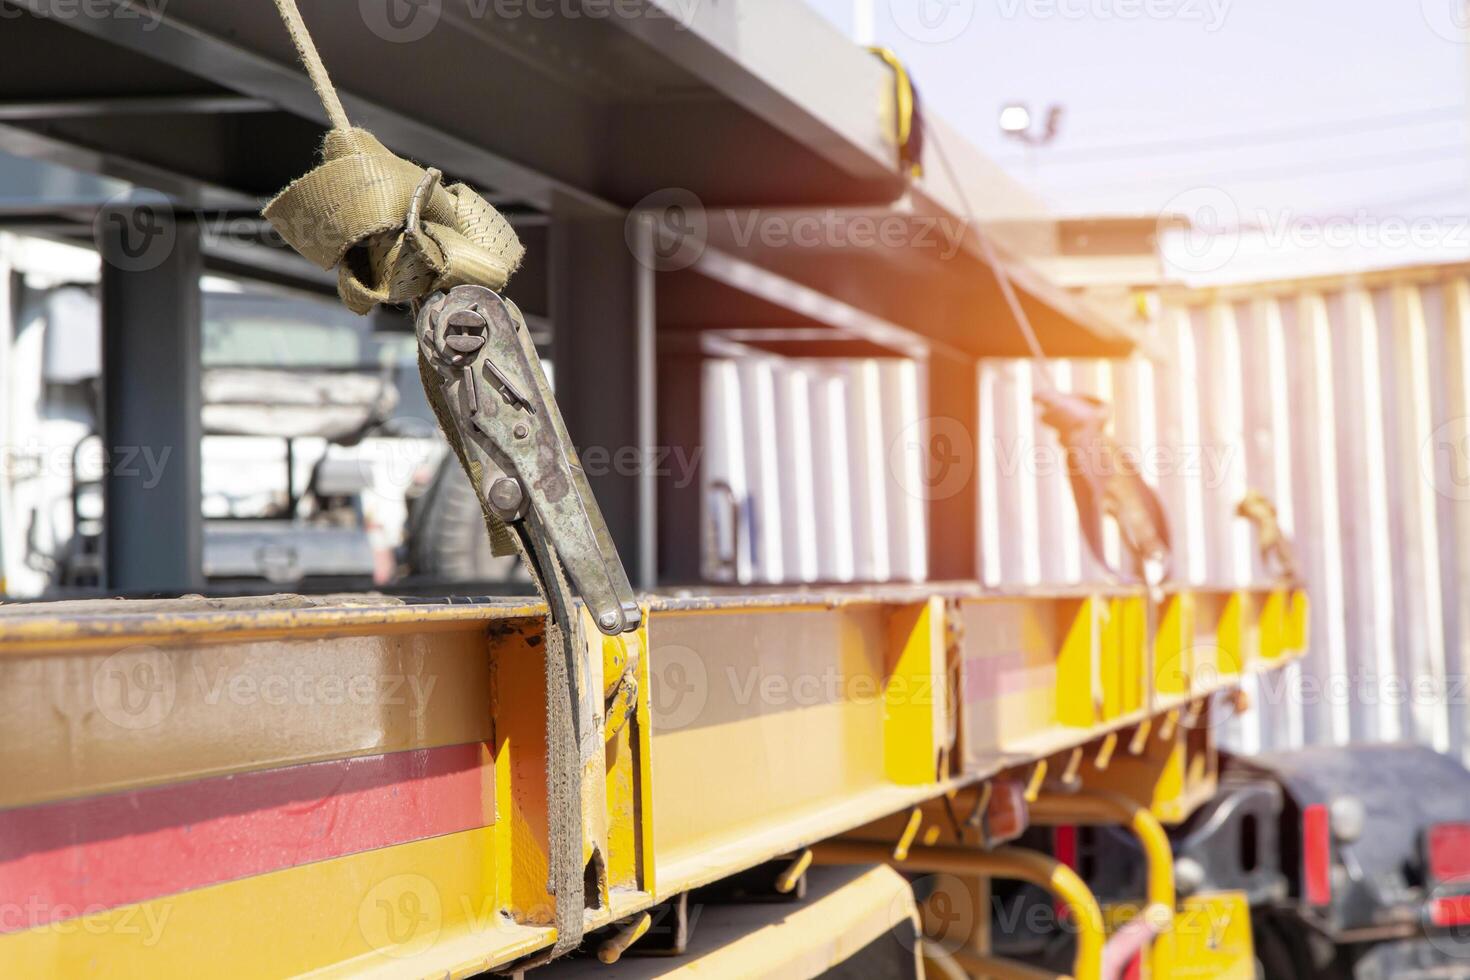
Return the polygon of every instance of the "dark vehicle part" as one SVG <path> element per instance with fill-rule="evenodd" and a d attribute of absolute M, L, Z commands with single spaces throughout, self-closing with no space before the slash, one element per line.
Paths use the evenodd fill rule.
<path fill-rule="evenodd" d="M 1289 884 L 1280 870 L 1280 821 L 1283 805 L 1281 788 L 1271 781 L 1238 777 L 1223 779 L 1218 792 L 1190 820 L 1182 837 L 1175 843 L 1176 875 L 1181 892 L 1220 891 L 1241 891 L 1253 907 L 1285 898 Z"/>
<path fill-rule="evenodd" d="M 1319 747 L 1229 759 L 1230 772 L 1264 775 L 1277 780 L 1283 791 L 1282 869 L 1288 879 L 1291 901 L 1338 942 L 1417 931 L 1423 918 L 1423 905 L 1430 897 L 1422 844 L 1426 832 L 1435 825 L 1470 820 L 1470 774 L 1457 761 L 1425 747 L 1408 745 L 1365 745 L 1340 747 Z"/>
<path fill-rule="evenodd" d="M 445 454 L 426 489 L 411 503 L 406 536 L 406 565 L 411 576 L 456 583 L 476 582 L 530 581 L 516 555 L 495 555 L 484 529 L 482 509 L 466 474 L 452 454 Z"/>

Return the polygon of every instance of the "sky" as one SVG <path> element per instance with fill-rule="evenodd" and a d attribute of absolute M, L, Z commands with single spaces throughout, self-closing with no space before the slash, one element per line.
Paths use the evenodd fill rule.
<path fill-rule="evenodd" d="M 1470 209 L 1470 156 L 1466 153 L 1470 7 L 1458 0 L 856 0 L 866 4 L 874 42 L 893 48 L 909 67 L 928 109 L 942 115 L 1062 214 L 1150 214 L 1177 209 L 1261 239 L 1275 251 L 1310 252 L 1326 269 L 1470 257 L 1470 232 L 1460 226 Z M 1037 121 L 1052 104 L 1062 108 L 1059 130 L 1049 145 L 1030 148 L 998 131 L 999 109 L 1012 102 L 1027 103 Z M 863 9 L 850 0 L 807 0 L 846 33 L 864 41 Z"/>

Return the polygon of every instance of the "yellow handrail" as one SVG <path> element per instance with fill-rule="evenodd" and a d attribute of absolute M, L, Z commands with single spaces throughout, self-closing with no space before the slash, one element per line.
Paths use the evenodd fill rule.
<path fill-rule="evenodd" d="M 885 863 L 908 870 L 939 872 L 978 877 L 992 877 L 1026 881 L 1048 890 L 1070 910 L 1077 929 L 1077 942 L 1073 973 L 1076 980 L 1100 980 L 1102 955 L 1105 938 L 1100 908 L 1088 887 L 1072 869 L 1046 855 L 1018 848 L 1003 847 L 990 851 L 948 846 L 923 846 L 911 848 L 906 859 L 896 861 L 889 847 L 880 843 L 835 840 L 817 844 L 812 848 L 816 862 L 822 864 L 872 864 Z"/>

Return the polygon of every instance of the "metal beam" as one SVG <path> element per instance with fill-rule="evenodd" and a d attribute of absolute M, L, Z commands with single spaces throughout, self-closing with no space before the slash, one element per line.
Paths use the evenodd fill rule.
<path fill-rule="evenodd" d="M 859 338 L 917 359 L 924 359 L 932 353 L 961 356 L 957 350 L 774 272 L 712 247 L 706 247 L 692 266 L 694 270 L 709 278 L 840 330 L 852 337 Z"/>
<path fill-rule="evenodd" d="M 101 97 L 0 102 L 0 121 L 25 121 L 129 115 L 207 114 L 277 111 L 277 106 L 268 100 L 236 95 L 199 95 L 195 96 L 175 96 Z"/>
<path fill-rule="evenodd" d="M 104 563 L 106 588 L 113 592 L 178 594 L 195 591 L 202 585 L 200 291 L 202 256 L 199 227 L 191 221 L 176 222 L 164 208 L 144 206 L 107 211 L 97 224 L 101 257 L 103 399 L 102 428 L 108 467 L 104 480 Z"/>
<path fill-rule="evenodd" d="M 566 424 L 623 561 L 636 585 L 649 588 L 656 578 L 653 515 L 653 481 L 655 477 L 652 265 L 637 261 L 625 238 L 625 222 L 620 219 L 556 220 L 551 229 L 551 309 L 555 387 Z"/>
<path fill-rule="evenodd" d="M 32 12 L 153 59 L 157 59 L 293 113 L 326 124 L 326 116 L 305 75 L 294 65 L 283 65 L 165 15 L 151 21 L 145 18 L 68 16 L 64 0 L 14 0 Z M 591 213 L 609 213 L 613 206 L 593 195 L 506 159 L 427 123 L 342 91 L 342 100 L 354 123 L 370 129 L 390 147 L 434 163 L 443 170 L 545 208 L 555 195 L 564 209 L 576 208 Z"/>
<path fill-rule="evenodd" d="M 883 63 L 849 40 L 812 8 L 779 0 L 744 0 L 732 5 L 703 4 L 689 0 L 648 0 L 648 6 L 661 12 L 663 16 L 615 17 L 610 21 L 639 38 L 740 105 L 857 178 L 899 186 L 896 151 L 886 114 L 878 109 L 892 101 L 893 75 Z M 816 64 L 824 66 L 820 72 L 810 70 Z"/>

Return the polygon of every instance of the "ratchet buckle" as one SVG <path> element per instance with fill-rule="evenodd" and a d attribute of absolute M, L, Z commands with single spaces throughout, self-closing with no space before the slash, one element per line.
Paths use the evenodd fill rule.
<path fill-rule="evenodd" d="M 564 424 L 532 340 L 519 311 L 495 292 L 479 285 L 460 285 L 427 298 L 416 315 L 416 332 L 421 352 L 430 366 L 468 462 L 483 474 L 477 485 L 487 509 L 521 537 L 534 573 L 547 588 L 556 588 L 556 569 L 543 566 L 557 560 L 603 633 L 613 635 L 638 629 L 642 615 L 627 575 Z M 489 480 L 490 463 L 505 475 Z"/>

